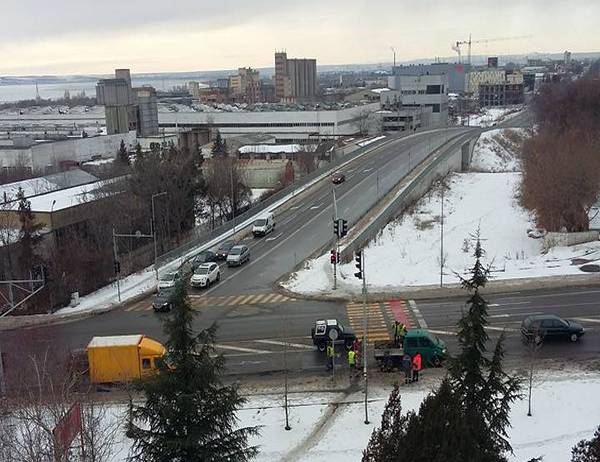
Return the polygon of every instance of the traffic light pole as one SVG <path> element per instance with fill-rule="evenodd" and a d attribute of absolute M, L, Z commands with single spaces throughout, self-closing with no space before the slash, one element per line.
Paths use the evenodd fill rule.
<path fill-rule="evenodd" d="M 368 410 L 368 384 L 367 361 L 367 342 L 368 338 L 367 331 L 368 327 L 367 308 L 367 292 L 365 272 L 365 268 L 364 251 L 361 251 L 362 275 L 363 315 L 363 366 L 364 388 L 364 400 L 365 418 L 364 423 L 369 425 Z"/>
<path fill-rule="evenodd" d="M 118 300 L 120 304 L 121 302 L 120 279 L 120 265 L 118 259 L 118 252 L 116 236 L 115 230 L 113 227 L 112 231 L 113 235 L 113 253 L 114 259 L 115 271 L 117 275 L 117 280 Z"/>
<path fill-rule="evenodd" d="M 337 256 L 338 252 L 339 232 L 339 224 L 337 212 L 337 204 L 335 192 L 335 187 L 334 185 L 332 190 L 333 196 L 333 204 L 334 214 L 333 218 L 334 224 L 335 242 L 334 249 L 334 254 L 332 258 L 333 262 L 333 290 L 337 290 Z"/>

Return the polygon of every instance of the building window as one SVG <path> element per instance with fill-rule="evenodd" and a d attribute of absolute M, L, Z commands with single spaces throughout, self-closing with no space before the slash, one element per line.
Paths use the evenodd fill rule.
<path fill-rule="evenodd" d="M 426 90 L 426 94 L 440 94 L 442 93 L 441 89 L 443 88 L 439 85 L 427 85 Z"/>

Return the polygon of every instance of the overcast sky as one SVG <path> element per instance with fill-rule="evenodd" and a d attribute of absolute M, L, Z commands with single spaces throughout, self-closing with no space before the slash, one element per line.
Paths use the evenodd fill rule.
<path fill-rule="evenodd" d="M 530 35 L 530 38 L 474 45 L 473 54 L 503 54 L 574 51 L 600 51 L 600 0 L 460 0 L 446 1 L 418 0 L 209 0 L 8 0 L 2 0 L 0 38 L 0 75 L 100 73 L 110 73 L 116 67 L 130 67 L 134 72 L 186 71 L 236 68 L 240 66 L 273 67 L 273 50 L 286 49 L 291 57 L 316 57 L 319 64 L 372 63 L 392 61 L 390 46 L 396 47 L 398 61 L 453 55 L 450 44 L 458 40 L 466 40 L 471 32 L 475 39 Z"/>

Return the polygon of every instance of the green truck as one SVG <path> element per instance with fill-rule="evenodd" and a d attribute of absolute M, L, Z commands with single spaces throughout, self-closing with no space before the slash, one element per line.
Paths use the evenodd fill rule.
<path fill-rule="evenodd" d="M 436 367 L 440 366 L 447 357 L 447 349 L 445 343 L 437 337 L 424 329 L 409 329 L 404 339 L 404 348 L 396 346 L 393 342 L 387 341 L 376 341 L 374 344 L 374 357 L 378 362 L 379 366 L 382 371 L 390 371 L 396 368 L 401 368 L 402 363 L 402 359 L 405 353 L 414 356 L 417 352 L 421 354 L 424 366 L 432 366 Z"/>

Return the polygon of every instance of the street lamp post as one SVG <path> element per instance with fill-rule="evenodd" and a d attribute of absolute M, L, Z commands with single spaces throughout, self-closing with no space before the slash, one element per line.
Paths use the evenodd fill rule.
<path fill-rule="evenodd" d="M 158 281 L 158 275 L 157 258 L 158 254 L 156 234 L 155 206 L 154 198 L 162 196 L 167 195 L 167 191 L 151 195 L 151 199 L 152 219 L 151 233 L 153 237 L 154 245 L 154 266 L 156 278 Z"/>

